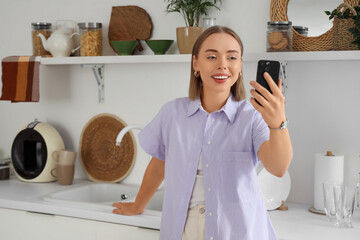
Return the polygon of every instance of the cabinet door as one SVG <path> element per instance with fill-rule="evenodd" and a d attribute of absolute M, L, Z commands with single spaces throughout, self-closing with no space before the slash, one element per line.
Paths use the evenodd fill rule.
<path fill-rule="evenodd" d="M 97 240 L 104 240 L 102 239 L 111 240 L 124 240 L 122 239 L 131 240 L 144 240 L 142 239 L 151 240 L 158 240 L 160 235 L 160 231 L 159 230 L 137 227 L 124 225 L 109 223 L 100 222 L 98 223 L 97 232 Z"/>
<path fill-rule="evenodd" d="M 67 217 L 38 213 L 5 209 L 0 209 L 0 219 L 1 239 L 12 240 L 26 239 L 27 240 L 49 240 L 47 239 L 56 240 L 79 240 L 83 239 L 90 240 L 96 240 L 96 221 L 92 221 Z"/>
<path fill-rule="evenodd" d="M 131 240 L 143 239 L 150 240 L 159 240 L 159 231 L 157 230 L 111 223 L 68 217 L 55 215 L 38 213 L 15 210 L 5 209 L 0 208 L 0 239 L 13 240 L 25 239 L 28 240 L 89 240 L 118 240 L 122 239 Z"/>

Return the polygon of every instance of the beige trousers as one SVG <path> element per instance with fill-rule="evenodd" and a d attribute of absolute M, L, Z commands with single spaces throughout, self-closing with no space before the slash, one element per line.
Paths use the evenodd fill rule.
<path fill-rule="evenodd" d="M 198 205 L 188 210 L 187 220 L 185 224 L 184 232 L 183 233 L 182 240 L 204 240 L 205 238 L 205 205 Z"/>

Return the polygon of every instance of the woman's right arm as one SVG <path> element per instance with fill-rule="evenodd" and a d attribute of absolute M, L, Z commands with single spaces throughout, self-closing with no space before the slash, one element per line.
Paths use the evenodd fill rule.
<path fill-rule="evenodd" d="M 142 183 L 134 203 L 132 202 L 121 203 L 123 202 L 113 203 L 115 204 L 111 205 L 117 208 L 113 210 L 113 213 L 124 215 L 134 215 L 142 213 L 162 182 L 164 178 L 165 166 L 165 162 L 154 157 L 153 157 L 150 162 L 145 172 Z"/>

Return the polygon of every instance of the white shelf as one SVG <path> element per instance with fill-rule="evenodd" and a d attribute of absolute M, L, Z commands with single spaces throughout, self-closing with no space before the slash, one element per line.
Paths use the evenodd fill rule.
<path fill-rule="evenodd" d="M 41 58 L 40 64 L 52 66 L 61 65 L 80 65 L 81 67 L 92 68 L 98 87 L 99 102 L 104 103 L 104 64 L 156 64 L 160 63 L 164 64 L 183 63 L 191 64 L 191 54 L 171 54 L 167 55 L 142 55 L 120 56 L 106 56 L 84 57 L 69 57 L 47 58 Z M 283 79 L 286 80 L 286 66 L 287 62 L 310 61 L 335 61 L 350 60 L 348 61 L 360 60 L 360 51 L 326 51 L 322 52 L 285 52 L 245 53 L 243 57 L 243 62 L 256 62 L 261 59 L 276 60 L 280 61 L 282 64 Z"/>
<path fill-rule="evenodd" d="M 271 52 L 263 54 L 257 54 L 260 58 L 254 59 L 255 55 L 250 54 L 250 59 L 254 61 L 256 61 L 261 58 L 261 55 L 262 56 L 267 57 L 267 58 L 276 60 L 289 62 L 294 61 L 294 62 L 299 61 L 344 61 L 348 60 L 351 61 L 356 60 L 360 60 L 360 50 L 356 51 L 331 51 L 297 52 Z"/>
<path fill-rule="evenodd" d="M 136 64 L 143 63 L 188 63 L 192 59 L 190 54 L 179 55 L 181 54 L 171 55 L 142 55 L 120 56 L 106 56 L 84 57 L 69 57 L 47 58 L 42 58 L 40 63 L 44 65 L 66 65 L 87 64 L 115 64 L 138 63 Z"/>
<path fill-rule="evenodd" d="M 41 65 L 69 65 L 92 64 L 126 64 L 163 63 L 191 63 L 191 54 L 176 54 L 168 55 L 143 55 L 121 56 L 109 56 L 87 57 L 70 57 L 48 58 L 41 58 Z M 289 62 L 292 61 L 327 61 L 360 60 L 360 51 L 325 51 L 321 52 L 277 52 L 255 53 L 245 53 L 243 57 L 243 62 L 256 62 L 260 59 L 269 59 Z"/>

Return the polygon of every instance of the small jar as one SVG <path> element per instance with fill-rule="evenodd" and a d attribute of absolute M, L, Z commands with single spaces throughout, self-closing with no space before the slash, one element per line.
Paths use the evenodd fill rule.
<path fill-rule="evenodd" d="M 101 56 L 102 54 L 102 24 L 100 23 L 89 22 L 85 23 L 78 23 L 80 35 L 80 56 Z"/>
<path fill-rule="evenodd" d="M 208 18 L 203 18 L 203 28 L 206 29 L 208 28 L 216 25 L 216 18 L 210 18 L 206 17 Z"/>
<path fill-rule="evenodd" d="M 293 26 L 294 30 L 300 34 L 307 37 L 308 35 L 308 28 L 303 26 Z"/>
<path fill-rule="evenodd" d="M 267 41 L 267 51 L 270 52 L 274 52 L 291 51 L 292 49 L 292 30 L 291 32 L 292 23 L 287 21 L 282 21 L 284 22 L 268 22 Z"/>
<path fill-rule="evenodd" d="M 49 38 L 52 32 L 51 29 L 51 23 L 39 22 L 35 22 L 31 24 L 32 26 L 32 40 L 33 52 L 33 56 L 37 56 L 50 55 L 50 53 L 44 49 L 41 39 L 38 35 L 40 33 L 47 39 Z"/>

